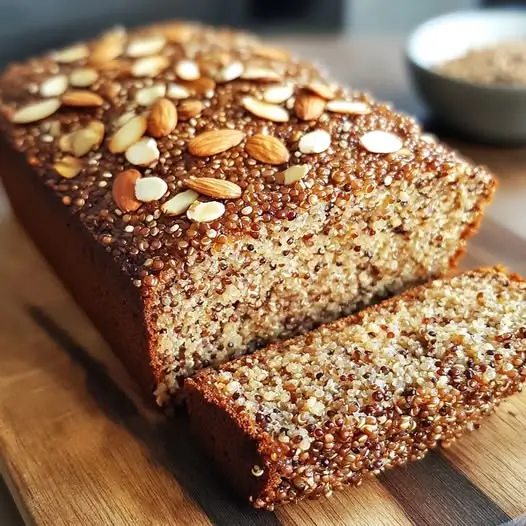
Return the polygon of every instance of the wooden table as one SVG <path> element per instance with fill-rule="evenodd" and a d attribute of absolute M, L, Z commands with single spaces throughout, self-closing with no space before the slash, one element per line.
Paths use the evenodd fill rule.
<path fill-rule="evenodd" d="M 153 524 L 346 524 L 375 526 L 391 524 L 492 525 L 515 519 L 526 510 L 526 396 L 520 395 L 505 405 L 484 427 L 444 453 L 433 453 L 425 461 L 368 482 L 362 490 L 350 489 L 335 495 L 330 502 L 304 503 L 280 510 L 277 514 L 255 513 L 232 499 L 222 481 L 191 441 L 183 416 L 170 423 L 142 402 L 127 374 L 49 270 L 12 217 L 0 192 L 0 292 L 0 450 L 11 453 L 0 459 L 0 465 L 26 520 L 43 524 Z M 500 188 L 479 235 L 471 244 L 464 266 L 500 262 L 526 275 L 526 149 L 489 148 L 456 141 L 455 146 L 478 162 L 487 163 L 499 177 Z M 403 69 L 401 39 L 345 39 L 317 37 L 282 41 L 306 57 L 319 57 L 338 78 L 356 87 L 367 88 L 410 113 L 421 112 L 409 89 Z M 22 522 L 5 488 L 0 485 L 0 525 L 17 526 Z M 18 430 L 14 422 L 25 422 Z"/>

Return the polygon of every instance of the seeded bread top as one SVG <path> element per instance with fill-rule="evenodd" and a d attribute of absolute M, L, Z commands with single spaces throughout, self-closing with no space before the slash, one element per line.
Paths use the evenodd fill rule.
<path fill-rule="evenodd" d="M 292 222 L 317 203 L 325 202 L 329 208 L 341 207 L 382 185 L 386 187 L 400 180 L 405 186 L 422 177 L 481 178 L 489 184 L 490 176 L 482 170 L 469 167 L 449 151 L 424 134 L 412 118 L 394 113 L 387 105 L 374 102 L 369 95 L 345 89 L 323 76 L 314 66 L 295 60 L 287 52 L 264 45 L 251 35 L 189 24 L 175 23 L 149 27 L 129 34 L 118 28 L 89 43 L 82 43 L 8 68 L 0 79 L 0 126 L 14 147 L 23 153 L 47 186 L 78 216 L 99 243 L 107 248 L 139 287 L 169 282 L 182 270 L 189 253 L 212 251 L 242 233 L 257 239 L 264 224 Z"/>

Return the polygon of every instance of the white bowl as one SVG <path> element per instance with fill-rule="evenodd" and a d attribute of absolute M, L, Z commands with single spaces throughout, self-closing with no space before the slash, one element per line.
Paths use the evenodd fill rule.
<path fill-rule="evenodd" d="M 490 85 L 477 84 L 446 76 L 432 69 L 443 62 L 462 56 L 470 49 L 483 47 L 505 41 L 520 39 L 526 40 L 526 10 L 510 9 L 488 9 L 453 13 L 429 20 L 415 30 L 407 41 L 406 56 L 414 85 L 435 118 L 439 121 L 462 133 L 480 139 L 496 142 L 526 142 L 526 86 Z"/>

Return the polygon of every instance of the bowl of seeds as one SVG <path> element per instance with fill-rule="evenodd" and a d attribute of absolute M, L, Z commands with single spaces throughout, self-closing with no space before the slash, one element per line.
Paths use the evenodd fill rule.
<path fill-rule="evenodd" d="M 485 141 L 501 143 L 526 143 L 526 10 L 508 9 L 486 9 L 447 14 L 428 21 L 416 29 L 409 38 L 406 49 L 406 56 L 412 81 L 419 95 L 428 108 L 434 120 L 447 127 L 466 136 Z"/>

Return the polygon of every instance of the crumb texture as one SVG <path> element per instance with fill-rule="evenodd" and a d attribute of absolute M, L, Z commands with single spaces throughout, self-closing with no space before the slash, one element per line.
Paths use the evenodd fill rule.
<path fill-rule="evenodd" d="M 449 444 L 466 431 L 476 428 L 483 416 L 491 412 L 503 397 L 521 389 L 526 373 L 526 284 L 496 269 L 486 269 L 463 274 L 448 281 L 438 280 L 310 333 L 225 365 L 218 371 L 203 372 L 188 384 L 191 391 L 197 389 L 203 398 L 190 397 L 191 414 L 203 403 L 214 405 L 231 416 L 241 429 L 259 444 L 257 472 L 246 476 L 267 477 L 269 482 L 264 490 L 251 496 L 255 506 L 272 508 L 274 504 L 325 495 L 347 483 L 359 484 L 365 472 L 379 473 L 384 469 L 422 458 L 428 449 Z M 221 433 L 221 429 L 198 429 L 198 433 Z"/>

